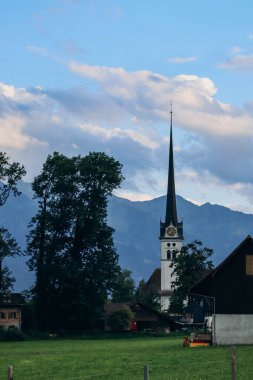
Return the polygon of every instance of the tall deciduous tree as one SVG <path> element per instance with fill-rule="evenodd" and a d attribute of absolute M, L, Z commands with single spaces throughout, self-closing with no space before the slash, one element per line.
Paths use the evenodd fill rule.
<path fill-rule="evenodd" d="M 112 236 L 114 230 L 106 224 L 108 196 L 112 194 L 113 189 L 119 187 L 123 177 L 121 173 L 121 164 L 117 161 L 103 153 L 92 153 L 84 157 L 80 156 L 69 158 L 58 153 L 48 156 L 41 173 L 33 182 L 33 189 L 39 204 L 39 210 L 36 216 L 32 219 L 27 248 L 30 255 L 29 266 L 36 274 L 36 282 L 33 289 L 38 327 L 44 329 L 55 328 L 82 328 L 91 326 L 94 321 L 101 311 L 105 300 L 113 288 L 119 268 L 118 263 L 118 257 L 114 248 Z"/>
<path fill-rule="evenodd" d="M 156 284 L 153 284 L 147 287 L 147 285 L 144 279 L 142 279 L 139 283 L 138 288 L 137 286 L 135 297 L 137 301 L 154 309 L 159 310 L 160 310 L 160 303 L 158 294 L 159 290 Z"/>
<path fill-rule="evenodd" d="M 20 192 L 17 187 L 17 183 L 26 173 L 25 169 L 23 165 L 21 165 L 17 162 L 9 163 L 10 156 L 9 158 L 6 153 L 0 151 L 0 206 L 2 206 L 7 200 L 11 192 L 15 195 L 14 196 L 20 195 Z"/>
<path fill-rule="evenodd" d="M 0 302 L 3 302 L 8 295 L 10 291 L 13 287 L 13 284 L 15 280 L 12 276 L 10 271 L 7 266 L 3 266 L 3 261 L 8 257 L 14 257 L 21 254 L 21 251 L 16 241 L 10 234 L 7 229 L 1 227 L 0 230 Z"/>
<path fill-rule="evenodd" d="M 169 312 L 181 314 L 183 312 L 184 302 L 191 287 L 199 281 L 213 268 L 213 264 L 210 258 L 213 254 L 213 250 L 203 246 L 203 242 L 196 240 L 195 241 L 185 246 L 183 246 L 179 254 L 173 260 L 171 265 L 174 269 L 172 274 L 175 276 L 175 280 L 172 282 L 172 286 L 174 289 L 174 293 L 171 298 Z"/>
<path fill-rule="evenodd" d="M 131 276 L 131 271 L 127 269 L 123 269 L 123 270 L 119 272 L 117 277 L 116 284 L 115 288 L 112 293 L 111 301 L 116 303 L 119 302 L 126 302 L 133 301 L 135 298 L 135 283 Z"/>
<path fill-rule="evenodd" d="M 16 241 L 10 234 L 6 228 L 0 226 L 0 301 L 3 301 L 8 294 L 13 288 L 13 284 L 15 280 L 12 275 L 9 269 L 5 266 L 3 266 L 3 262 L 5 258 L 9 257 L 13 257 L 22 253 Z M 17 187 L 18 182 L 26 173 L 24 166 L 16 162 L 11 163 L 9 158 L 5 152 L 0 152 L 0 206 L 3 206 L 6 202 L 11 192 L 16 196 L 21 194 Z"/>

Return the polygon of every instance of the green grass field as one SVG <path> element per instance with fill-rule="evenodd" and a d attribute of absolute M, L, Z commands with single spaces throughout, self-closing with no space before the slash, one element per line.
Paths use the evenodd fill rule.
<path fill-rule="evenodd" d="M 218 380 L 231 379 L 230 347 L 186 348 L 182 348 L 182 338 L 169 337 L 165 338 L 144 338 L 122 339 L 75 340 L 32 341 L 14 342 L 0 342 L 0 379 L 7 379 L 7 366 L 12 365 L 14 369 L 14 380 L 22 379 L 31 380 L 43 379 L 47 380 L 102 379 L 143 379 L 143 368 L 146 363 L 150 366 L 150 380 L 176 380 L 213 379 Z M 237 380 L 243 380 L 253 379 L 253 346 L 240 346 L 236 348 L 237 358 Z"/>

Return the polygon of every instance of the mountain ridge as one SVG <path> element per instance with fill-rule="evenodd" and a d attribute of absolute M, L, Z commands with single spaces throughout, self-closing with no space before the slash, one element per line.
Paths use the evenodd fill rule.
<path fill-rule="evenodd" d="M 115 246 L 119 255 L 119 261 L 122 268 L 127 268 L 132 271 L 134 279 L 138 281 L 143 278 L 148 279 L 155 268 L 160 266 L 160 243 L 159 239 L 160 227 L 160 220 L 164 220 L 165 214 L 166 196 L 161 196 L 148 201 L 132 201 L 112 195 L 108 203 L 108 224 L 115 228 L 114 237 Z M 221 205 L 213 205 L 208 202 L 202 205 L 197 205 L 177 195 L 177 205 L 179 220 L 183 219 L 184 227 L 184 243 L 186 244 L 196 239 L 202 241 L 205 246 L 214 249 L 213 261 L 216 266 L 248 235 L 253 234 L 253 215 L 233 210 Z M 19 185 L 23 193 L 19 198 L 11 195 L 6 204 L 0 208 L 1 225 L 6 226 L 24 250 L 25 248 L 29 222 L 37 210 L 37 202 L 32 197 L 31 185 L 23 182 Z M 26 266 L 27 257 L 19 257 L 14 259 L 9 259 L 5 261 L 13 272 L 16 280 L 15 290 L 19 291 L 30 287 L 33 281 L 33 274 L 29 272 Z"/>

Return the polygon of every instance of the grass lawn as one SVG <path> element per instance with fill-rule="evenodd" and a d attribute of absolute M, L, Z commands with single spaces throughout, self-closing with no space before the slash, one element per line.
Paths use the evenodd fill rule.
<path fill-rule="evenodd" d="M 148 362 L 150 369 L 150 380 L 176 380 L 213 379 L 218 380 L 231 379 L 230 347 L 186 348 L 182 348 L 182 338 L 169 337 L 165 338 L 145 338 L 121 339 L 75 340 L 30 341 L 20 342 L 0 342 L 0 379 L 7 379 L 7 366 L 12 365 L 14 369 L 14 380 L 37 380 L 41 379 L 46 380 L 102 379 L 112 380 L 117 379 L 143 379 L 143 367 Z M 237 380 L 243 380 L 253 379 L 253 346 L 237 346 L 236 350 L 237 356 Z"/>

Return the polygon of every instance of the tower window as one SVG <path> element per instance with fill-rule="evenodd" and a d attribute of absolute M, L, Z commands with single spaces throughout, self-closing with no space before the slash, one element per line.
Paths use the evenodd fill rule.
<path fill-rule="evenodd" d="M 167 259 L 169 259 L 170 261 L 171 257 L 171 251 L 169 249 L 167 252 Z"/>
<path fill-rule="evenodd" d="M 169 243 L 167 243 L 167 246 L 170 247 L 172 245 Z"/>
<path fill-rule="evenodd" d="M 172 244 L 174 248 L 176 245 L 176 243 L 175 243 Z"/>
<path fill-rule="evenodd" d="M 176 258 L 176 254 L 177 252 L 178 251 L 174 250 L 173 249 L 172 254 L 173 259 Z"/>

